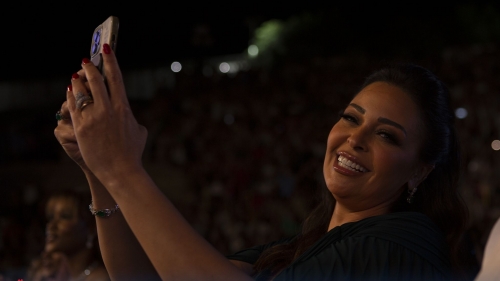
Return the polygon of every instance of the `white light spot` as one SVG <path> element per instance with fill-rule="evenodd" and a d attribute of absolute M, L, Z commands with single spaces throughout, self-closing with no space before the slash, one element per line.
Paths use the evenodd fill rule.
<path fill-rule="evenodd" d="M 259 51 L 259 48 L 255 45 L 250 45 L 247 50 L 250 57 L 254 57 L 258 55 Z"/>
<path fill-rule="evenodd" d="M 497 151 L 500 150 L 500 140 L 494 140 L 491 144 L 492 149 Z"/>
<path fill-rule="evenodd" d="M 173 62 L 171 65 L 171 69 L 173 72 L 177 72 L 176 73 L 181 71 L 182 67 L 181 63 L 177 62 Z"/>
<path fill-rule="evenodd" d="M 228 63 L 224 62 L 220 64 L 219 67 L 220 72 L 225 73 L 229 72 L 230 68 L 230 65 Z"/>
<path fill-rule="evenodd" d="M 232 125 L 234 123 L 235 119 L 233 115 L 231 114 L 226 114 L 224 117 L 224 123 L 228 125 Z"/>
<path fill-rule="evenodd" d="M 468 114 L 467 110 L 464 108 L 458 108 L 455 110 L 455 114 L 457 118 L 462 119 L 466 118 Z"/>

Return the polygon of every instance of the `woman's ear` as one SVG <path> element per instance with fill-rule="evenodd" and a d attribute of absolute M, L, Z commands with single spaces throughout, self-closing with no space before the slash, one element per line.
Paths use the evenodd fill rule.
<path fill-rule="evenodd" d="M 423 164 L 418 167 L 416 172 L 415 173 L 410 179 L 408 183 L 408 188 L 410 191 L 418 187 L 422 181 L 426 179 L 430 172 L 434 169 L 435 165 L 433 164 Z"/>

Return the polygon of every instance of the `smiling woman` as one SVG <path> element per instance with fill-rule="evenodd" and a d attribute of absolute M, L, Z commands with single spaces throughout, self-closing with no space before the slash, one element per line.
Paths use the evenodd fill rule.
<path fill-rule="evenodd" d="M 396 65 L 376 72 L 368 78 L 342 113 L 341 118 L 332 128 L 328 137 L 323 169 L 326 186 L 321 202 L 305 221 L 301 232 L 292 237 L 258 246 L 224 257 L 188 224 L 168 198 L 160 191 L 142 165 L 141 160 L 148 132 L 133 116 L 127 97 L 119 66 L 112 50 L 104 45 L 103 61 L 110 74 L 106 86 L 97 68 L 86 59 L 82 60 L 82 70 L 73 75 L 60 113 L 69 118 L 59 120 L 55 135 L 69 156 L 80 166 L 87 177 L 92 194 L 93 214 L 111 207 L 114 212 L 96 218 L 101 251 L 108 271 L 113 279 L 156 280 L 352 280 L 452 280 L 469 279 L 461 238 L 466 224 L 467 212 L 457 190 L 460 161 L 458 144 L 453 125 L 454 116 L 450 106 L 448 89 L 429 71 L 416 65 Z M 91 94 L 94 102 L 84 107 L 78 106 L 78 99 Z"/>
<path fill-rule="evenodd" d="M 467 210 L 457 190 L 460 161 L 457 141 L 453 125 L 453 115 L 449 105 L 449 94 L 447 88 L 429 71 L 416 65 L 397 65 L 380 70 L 368 77 L 360 90 L 340 115 L 339 121 L 333 126 L 328 137 L 323 170 L 327 188 L 322 201 L 305 222 L 301 234 L 291 239 L 246 250 L 229 257 L 255 265 L 254 269 L 258 279 L 300 280 L 314 277 L 320 280 L 331 278 L 363 280 L 466 280 L 475 275 L 475 268 L 468 262 L 470 258 L 461 239 L 467 221 Z"/>
<path fill-rule="evenodd" d="M 356 96 L 345 110 L 340 119 L 333 127 L 329 135 L 324 165 L 324 175 L 328 188 L 338 202 L 342 201 L 339 207 L 368 213 L 372 216 L 388 213 L 392 204 L 399 196 L 405 183 L 411 183 L 411 191 L 422 181 L 433 168 L 433 164 L 427 165 L 421 163 L 417 156 L 418 151 L 422 144 L 423 134 L 417 129 L 422 126 L 421 118 L 415 118 L 419 113 L 417 106 L 401 89 L 385 82 L 376 82 L 367 86 Z M 342 221 L 332 221 L 330 228 L 345 223 Z M 355 168 L 359 166 L 363 171 Z"/>

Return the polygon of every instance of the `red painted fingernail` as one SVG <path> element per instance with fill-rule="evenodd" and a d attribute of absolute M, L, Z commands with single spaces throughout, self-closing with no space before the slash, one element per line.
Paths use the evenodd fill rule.
<path fill-rule="evenodd" d="M 87 58 L 83 58 L 82 61 L 83 64 L 86 64 L 90 62 L 91 61 Z"/>
<path fill-rule="evenodd" d="M 70 83 L 67 88 L 68 91 L 72 91 L 72 86 Z"/>
<path fill-rule="evenodd" d="M 72 76 L 72 79 L 78 79 L 79 77 L 80 76 L 76 73 L 75 72 Z"/>
<path fill-rule="evenodd" d="M 105 43 L 104 45 L 103 43 L 103 50 L 105 54 L 110 54 L 111 50 L 109 44 Z"/>

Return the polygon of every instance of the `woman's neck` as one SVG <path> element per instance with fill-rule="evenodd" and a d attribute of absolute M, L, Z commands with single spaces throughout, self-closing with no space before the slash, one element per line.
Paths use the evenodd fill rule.
<path fill-rule="evenodd" d="M 90 249 L 85 248 L 83 249 L 78 251 L 72 254 L 67 256 L 68 267 L 69 273 L 71 277 L 72 280 L 75 280 L 81 276 L 81 275 L 84 271 L 89 266 L 92 261 L 92 250 Z"/>
<path fill-rule="evenodd" d="M 378 205 L 368 209 L 360 210 L 353 210 L 348 208 L 337 201 L 335 205 L 333 213 L 329 224 L 328 231 L 336 227 L 350 222 L 354 222 L 370 217 L 389 213 L 390 206 L 386 205 Z"/>

